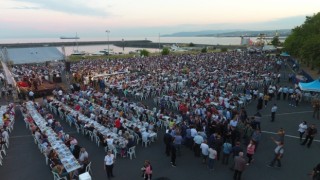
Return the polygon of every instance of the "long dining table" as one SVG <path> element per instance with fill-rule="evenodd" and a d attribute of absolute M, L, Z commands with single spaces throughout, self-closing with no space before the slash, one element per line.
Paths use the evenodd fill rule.
<path fill-rule="evenodd" d="M 39 128 L 41 132 L 45 133 L 48 137 L 48 140 L 51 145 L 52 148 L 56 151 L 61 162 L 67 172 L 69 173 L 81 168 L 81 166 L 78 161 L 71 152 L 70 150 L 58 136 L 51 127 L 47 126 L 47 122 L 46 121 L 35 108 L 33 102 L 30 101 L 26 103 L 26 107 L 28 111 L 28 113 L 33 119 L 36 124 Z"/>

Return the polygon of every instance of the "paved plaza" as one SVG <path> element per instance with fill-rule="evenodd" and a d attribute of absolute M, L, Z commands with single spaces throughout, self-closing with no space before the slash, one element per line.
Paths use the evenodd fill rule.
<path fill-rule="evenodd" d="M 310 124 L 314 122 L 319 129 L 320 121 L 312 118 L 312 108 L 310 103 L 302 102 L 300 106 L 296 107 L 289 106 L 289 102 L 281 100 L 277 101 L 275 100 L 260 112 L 263 116 L 262 123 L 262 129 L 263 133 L 262 140 L 254 157 L 254 161 L 245 171 L 243 175 L 244 180 L 258 179 L 265 180 L 271 180 L 286 179 L 299 180 L 308 179 L 307 175 L 316 164 L 320 162 L 318 153 L 320 149 L 319 134 L 310 148 L 299 145 L 297 127 L 301 121 L 305 120 Z M 132 160 L 125 158 L 118 158 L 114 167 L 115 179 L 121 180 L 142 179 L 140 170 L 145 159 L 150 159 L 154 170 L 154 179 L 163 177 L 173 180 L 185 180 L 210 178 L 217 179 L 232 179 L 232 172 L 228 166 L 222 165 L 219 161 L 215 161 L 213 173 L 209 171 L 206 166 L 201 163 L 201 159 L 194 157 L 192 151 L 186 148 L 182 148 L 182 155 L 177 157 L 177 167 L 171 167 L 170 162 L 170 158 L 165 156 L 164 151 L 165 147 L 162 141 L 164 130 L 161 130 L 158 141 L 146 148 L 137 145 L 137 158 Z M 39 151 L 36 144 L 34 144 L 31 134 L 26 128 L 20 112 L 17 110 L 15 127 L 10 137 L 10 147 L 4 160 L 3 165 L 0 169 L 3 180 L 19 180 L 23 179 L 30 180 L 37 180 L 52 179 L 53 177 L 49 168 L 45 163 L 45 158 Z M 98 180 L 106 179 L 106 174 L 103 168 L 103 160 L 105 153 L 103 147 L 98 147 L 86 137 L 81 134 L 77 134 L 74 126 L 70 127 L 65 121 L 61 121 L 66 132 L 75 136 L 81 146 L 86 148 L 92 163 L 92 178 Z M 285 141 L 285 154 L 282 160 L 283 167 L 279 168 L 270 168 L 265 165 L 273 158 L 273 149 L 276 147 L 271 138 L 276 136 L 274 133 L 281 127 L 285 129 L 286 134 Z M 270 111 L 272 103 L 277 103 L 279 108 L 277 113 L 275 122 L 270 122 Z M 255 114 L 256 102 L 253 102 L 246 108 L 249 115 Z"/>

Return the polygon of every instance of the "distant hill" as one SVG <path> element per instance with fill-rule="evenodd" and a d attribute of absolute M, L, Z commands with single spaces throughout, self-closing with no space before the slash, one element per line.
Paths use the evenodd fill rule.
<path fill-rule="evenodd" d="M 163 35 L 163 37 L 209 37 L 235 37 L 244 36 L 255 37 L 260 35 L 258 34 L 264 34 L 268 37 L 272 37 L 273 36 L 278 32 L 279 36 L 288 36 L 291 32 L 291 30 L 289 29 L 282 29 L 280 30 L 261 30 L 257 31 L 245 30 L 209 30 L 205 31 L 189 32 L 179 32 L 167 35 Z"/>
<path fill-rule="evenodd" d="M 239 29 L 233 29 L 231 30 L 207 30 L 203 31 L 187 32 L 179 32 L 171 34 L 162 35 L 162 37 L 189 37 L 200 36 L 204 36 L 212 34 L 226 33 L 238 31 L 243 31 Z"/>

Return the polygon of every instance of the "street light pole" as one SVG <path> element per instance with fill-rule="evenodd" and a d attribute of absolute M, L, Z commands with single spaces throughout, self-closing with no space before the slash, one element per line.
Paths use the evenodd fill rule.
<path fill-rule="evenodd" d="M 106 30 L 107 36 L 108 50 L 108 55 L 110 55 L 109 50 L 109 36 L 110 30 Z"/>
<path fill-rule="evenodd" d="M 159 34 L 159 53 L 160 51 L 160 32 Z"/>

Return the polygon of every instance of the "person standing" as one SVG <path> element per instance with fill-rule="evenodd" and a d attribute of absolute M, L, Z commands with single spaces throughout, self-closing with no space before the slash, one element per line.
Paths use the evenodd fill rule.
<path fill-rule="evenodd" d="M 308 126 L 306 133 L 307 131 L 306 136 L 306 137 L 304 141 L 301 145 L 305 145 L 308 141 L 307 147 L 310 148 L 311 145 L 315 135 L 317 134 L 317 129 L 316 129 L 314 124 L 312 124 L 309 128 Z"/>
<path fill-rule="evenodd" d="M 258 129 L 256 129 L 253 133 L 251 139 L 252 137 L 252 139 L 255 143 L 255 153 L 257 150 L 257 148 L 261 139 L 261 131 Z"/>
<path fill-rule="evenodd" d="M 312 103 L 313 107 L 313 118 L 317 118 L 319 121 L 319 114 L 320 108 L 320 104 L 319 100 L 316 100 Z"/>
<path fill-rule="evenodd" d="M 302 139 L 302 138 L 304 134 L 307 129 L 307 123 L 308 122 L 304 121 L 303 122 L 299 124 L 299 129 L 298 129 L 300 140 L 301 143 Z"/>
<path fill-rule="evenodd" d="M 144 180 L 151 180 L 153 171 L 150 161 L 146 160 L 145 162 L 144 171 Z"/>
<path fill-rule="evenodd" d="M 209 147 L 206 140 L 205 139 L 203 143 L 201 143 L 200 148 L 202 152 L 203 162 L 203 164 L 206 164 L 207 163 L 207 159 L 209 154 Z"/>
<path fill-rule="evenodd" d="M 211 145 L 208 151 L 209 152 L 208 161 L 208 168 L 212 171 L 214 170 L 213 165 L 214 167 L 214 160 L 215 160 L 217 155 L 217 151 L 213 148 L 213 145 Z"/>
<path fill-rule="evenodd" d="M 228 165 L 229 157 L 232 151 L 232 146 L 229 139 L 227 139 L 225 143 L 224 143 L 222 147 L 223 147 L 223 151 L 222 164 L 224 164 Z"/>
<path fill-rule="evenodd" d="M 202 136 L 196 133 L 196 134 L 193 140 L 194 140 L 194 153 L 196 157 L 200 157 L 200 146 L 201 144 L 204 140 Z"/>
<path fill-rule="evenodd" d="M 165 147 L 165 152 L 167 156 L 170 156 L 170 148 L 172 141 L 173 137 L 171 135 L 171 130 L 168 130 L 165 134 L 163 138 L 164 144 L 165 142 L 166 149 Z"/>
<path fill-rule="evenodd" d="M 172 142 L 171 145 L 171 161 L 172 167 L 176 167 L 176 148 L 173 144 Z"/>
<path fill-rule="evenodd" d="M 267 105 L 270 99 L 270 96 L 267 94 L 266 93 L 263 97 L 264 102 L 265 106 L 266 108 L 267 106 Z"/>
<path fill-rule="evenodd" d="M 274 138 L 271 138 L 277 146 L 276 147 L 274 150 L 274 157 L 272 161 L 267 165 L 270 167 L 274 167 L 275 162 L 277 162 L 277 167 L 279 167 L 280 169 L 281 165 L 281 158 L 283 157 L 284 149 L 283 144 L 284 146 L 283 142 L 279 141 L 281 142 L 275 140 Z"/>
<path fill-rule="evenodd" d="M 282 142 L 284 143 L 285 133 L 284 129 L 282 128 L 280 128 L 277 133 L 278 137 L 277 141 Z"/>
<path fill-rule="evenodd" d="M 111 150 L 108 150 L 107 154 L 104 159 L 104 167 L 107 173 L 107 174 L 108 179 L 112 179 L 110 178 L 114 177 L 113 172 L 113 166 L 115 159 L 115 157 Z"/>
<path fill-rule="evenodd" d="M 320 180 L 320 163 L 318 164 L 317 164 L 316 168 L 315 166 L 312 172 L 310 174 L 311 178 L 313 179 L 311 180 Z"/>
<path fill-rule="evenodd" d="M 255 152 L 255 145 L 254 141 L 251 140 L 247 147 L 247 151 L 248 163 L 245 165 L 250 165 L 251 161 L 252 163 L 253 158 L 252 158 Z"/>
<path fill-rule="evenodd" d="M 271 122 L 274 122 L 275 118 L 275 115 L 278 108 L 276 104 L 274 104 L 271 109 Z"/>
<path fill-rule="evenodd" d="M 233 179 L 236 180 L 240 180 L 241 178 L 241 176 L 244 170 L 245 170 L 246 162 L 246 161 L 243 156 L 244 153 L 243 152 L 239 152 L 239 155 L 235 157 L 235 158 L 234 162 L 235 160 L 234 172 Z"/>

